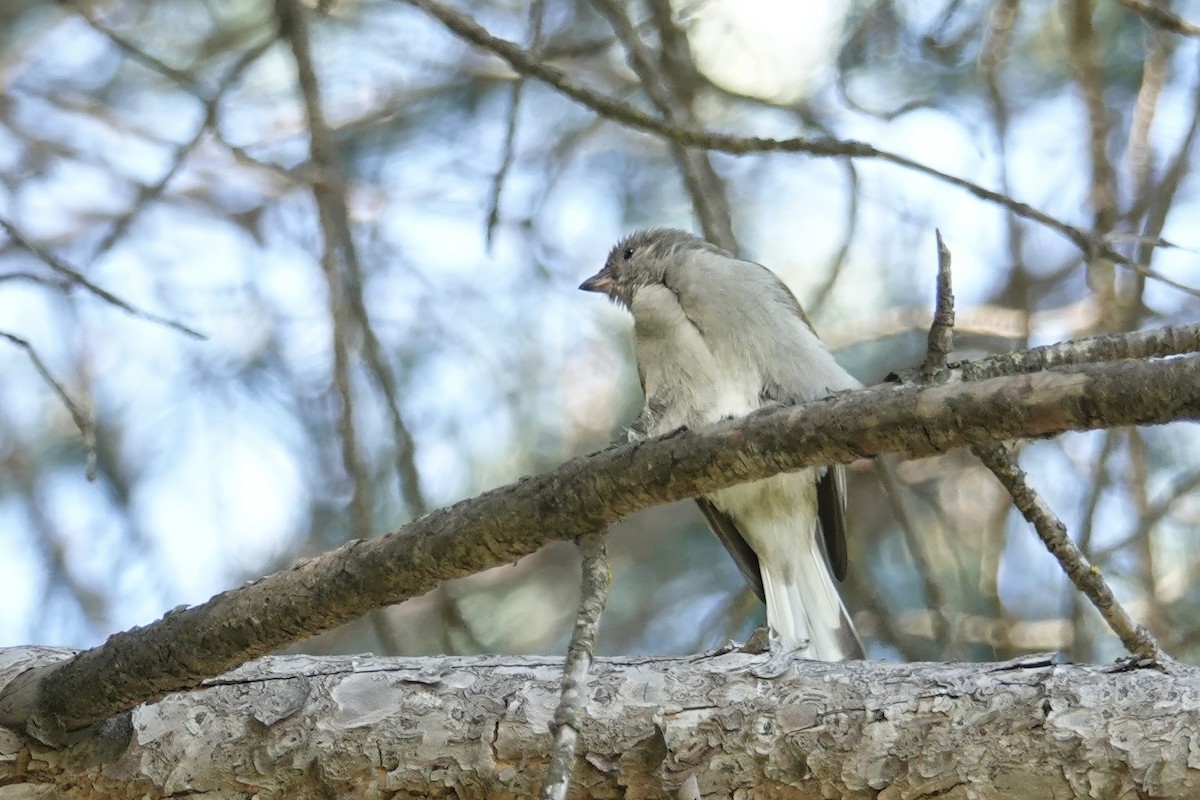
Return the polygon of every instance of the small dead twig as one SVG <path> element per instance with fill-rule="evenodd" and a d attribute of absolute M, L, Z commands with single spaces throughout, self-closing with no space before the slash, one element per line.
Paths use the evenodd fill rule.
<path fill-rule="evenodd" d="M 944 375 L 949 355 L 953 348 L 954 308 L 954 300 L 951 277 L 951 255 L 942 238 L 940 231 L 936 231 L 936 238 L 938 254 L 938 267 L 936 309 L 929 333 L 926 357 L 922 367 L 922 374 L 926 383 L 934 383 Z"/>

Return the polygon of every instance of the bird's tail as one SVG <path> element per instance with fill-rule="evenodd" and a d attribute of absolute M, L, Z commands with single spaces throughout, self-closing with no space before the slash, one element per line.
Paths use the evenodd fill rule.
<path fill-rule="evenodd" d="M 862 644 L 844 607 L 820 544 L 820 535 L 809 535 L 800 538 L 805 542 L 778 568 L 760 560 L 760 567 L 767 609 L 767 623 L 781 636 L 809 644 L 799 651 L 804 657 L 824 661 L 835 661 L 864 658 L 865 654 Z"/>

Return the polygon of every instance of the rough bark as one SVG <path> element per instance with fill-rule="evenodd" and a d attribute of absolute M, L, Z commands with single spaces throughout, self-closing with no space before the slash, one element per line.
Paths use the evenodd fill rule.
<path fill-rule="evenodd" d="M 668 659 L 597 659 L 588 685 L 572 797 L 668 798 L 698 792 L 702 797 L 859 798 L 1194 798 L 1200 791 L 1200 679 L 1195 669 L 1172 665 L 1167 672 L 1050 664 L 1045 657 L 990 665 L 806 662 L 781 654 L 731 651 Z M 207 798 L 409 797 L 526 798 L 536 794 L 544 777 L 552 740 L 549 728 L 559 699 L 563 659 L 552 657 L 426 659 L 294 656 L 262 659 L 210 682 L 204 690 L 179 694 L 107 721 L 60 751 L 0 730 L 1 797 L 161 797 L 199 794 Z M 37 651 L 37 659 L 63 658 L 70 652 Z"/>
<path fill-rule="evenodd" d="M 61 742 L 64 734 L 146 701 L 192 687 L 239 664 L 352 619 L 375 608 L 423 594 L 442 582 L 511 562 L 555 540 L 579 537 L 603 524 L 653 505 L 707 493 L 719 488 L 817 464 L 843 463 L 884 453 L 923 456 L 961 446 L 1120 425 L 1159 423 L 1200 417 L 1200 356 L 1090 364 L 1027 375 L 926 387 L 883 385 L 800 406 L 769 409 L 712 427 L 608 449 L 569 461 L 555 470 L 438 510 L 377 541 L 353 543 L 217 597 L 197 607 L 177 609 L 152 626 L 123 632 L 60 666 L 30 671 L 0 696 L 0 724 L 25 728 L 46 742 Z"/>

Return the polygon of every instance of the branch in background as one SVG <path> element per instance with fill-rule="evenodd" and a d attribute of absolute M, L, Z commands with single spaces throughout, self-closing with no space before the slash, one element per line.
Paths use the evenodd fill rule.
<path fill-rule="evenodd" d="M 205 339 L 202 334 L 182 323 L 139 309 L 117 296 L 93 283 L 77 270 L 28 239 L 8 220 L 0 218 L 0 226 L 16 244 L 40 260 L 53 270 L 63 276 L 73 285 L 81 286 L 99 298 L 132 316 L 171 328 L 196 339 Z"/>
<path fill-rule="evenodd" d="M 352 485 L 349 538 L 368 539 L 374 534 L 372 482 L 359 447 L 354 411 L 355 405 L 351 376 L 351 339 L 355 327 L 363 336 L 370 371 L 383 390 L 393 423 L 394 444 L 403 466 L 399 473 L 403 495 L 414 515 L 423 511 L 424 503 L 418 488 L 413 498 L 410 487 L 417 484 L 415 466 L 412 462 L 412 441 L 398 411 L 391 372 L 385 364 L 368 319 L 361 295 L 361 270 L 350 222 L 345 181 L 340 169 L 336 142 L 324 116 L 303 7 L 295 0 L 276 0 L 275 6 L 281 37 L 290 44 L 295 61 L 299 88 L 305 105 L 310 141 L 310 156 L 317 174 L 311 185 L 323 235 L 322 267 L 329 293 L 333 359 L 333 380 L 340 403 L 338 426 L 343 466 Z M 370 613 L 370 623 L 385 654 L 399 653 L 400 646 L 385 615 L 377 608 Z"/>
<path fill-rule="evenodd" d="M 138 215 L 163 195 L 169 183 L 181 169 L 191 155 L 203 140 L 206 134 L 218 129 L 220 103 L 228 91 L 234 87 L 247 69 L 275 44 L 275 37 L 269 37 L 247 50 L 239 57 L 221 80 L 217 88 L 209 97 L 193 92 L 204 108 L 204 116 L 189 140 L 177 147 L 167 168 L 153 184 L 139 186 L 138 196 L 133 206 L 114 221 L 110 229 L 93 250 L 89 262 L 93 263 L 123 237 L 131 228 Z"/>
<path fill-rule="evenodd" d="M 1092 465 L 1088 494 L 1081 517 L 1082 521 L 1077 536 L 1080 552 L 1089 560 L 1095 558 L 1092 549 L 1100 501 L 1111 484 L 1111 476 L 1107 465 L 1118 448 L 1120 437 L 1118 430 L 1106 431 L 1101 449 Z M 1084 613 L 1086 597 L 1077 591 L 1071 591 L 1072 655 L 1073 660 L 1085 660 L 1091 655 L 1093 643 Z"/>
<path fill-rule="evenodd" d="M 304 18 L 305 10 L 296 0 L 276 0 L 276 13 L 280 21 L 281 34 L 291 45 L 296 62 L 300 88 L 309 120 L 311 157 L 317 173 L 311 187 L 317 204 L 326 246 L 323 264 L 330 287 L 335 339 L 339 325 L 345 329 L 341 335 L 347 336 L 351 318 L 363 340 L 363 356 L 369 374 L 384 397 L 389 414 L 396 457 L 397 476 L 403 500 L 412 516 L 419 516 L 427 508 L 415 463 L 414 441 L 400 411 L 393 373 L 369 319 L 363 296 L 363 275 L 350 223 L 345 181 L 339 167 L 337 145 L 324 116 Z M 351 462 L 358 464 L 358 457 L 347 452 L 347 467 L 355 483 L 355 495 L 365 495 L 354 515 L 356 535 L 363 536 L 370 534 L 370 503 L 364 498 L 368 490 L 366 475 L 357 469 L 350 470 Z M 338 372 L 337 382 L 343 397 L 343 437 L 354 437 L 349 383 Z"/>
<path fill-rule="evenodd" d="M 1108 117 L 1109 111 L 1104 95 L 1104 77 L 1098 43 L 1092 22 L 1093 0 L 1068 0 L 1066 7 L 1067 58 L 1083 99 L 1088 123 L 1087 141 L 1090 166 L 1090 198 L 1093 215 L 1092 228 L 1097 234 L 1106 235 L 1112 232 L 1118 219 L 1116 177 L 1108 155 L 1109 128 Z M 1098 254 L 1085 252 L 1088 283 L 1098 308 L 1097 323 L 1110 329 L 1119 322 L 1116 274 L 1112 261 Z"/>
<path fill-rule="evenodd" d="M 1115 0 L 1121 5 L 1142 17 L 1148 24 L 1166 31 L 1194 37 L 1200 37 L 1200 27 L 1187 21 L 1159 5 L 1143 0 Z"/>
<path fill-rule="evenodd" d="M 922 387 L 886 385 L 842 394 L 802 406 L 774 407 L 713 426 L 614 447 L 566 462 L 559 468 L 433 512 L 378 540 L 351 542 L 334 551 L 216 597 L 200 606 L 175 610 L 153 625 L 116 634 L 105 643 L 47 671 L 26 673 L 0 700 L 0 723 L 26 728 L 44 741 L 61 741 L 64 734 L 121 711 L 196 685 L 245 661 L 339 625 L 380 607 L 424 594 L 443 582 L 509 563 L 554 541 L 582 536 L 609 522 L 654 505 L 710 493 L 721 488 L 811 466 L 846 463 L 891 452 L 918 458 L 965 445 L 987 445 L 1018 438 L 1051 436 L 1069 431 L 1200 418 L 1200 355 L 1179 358 L 1084 365 L 1032 375 Z"/>
<path fill-rule="evenodd" d="M 642 90 L 647 94 L 667 125 L 693 124 L 687 77 L 674 75 L 663 62 L 671 57 L 675 66 L 689 76 L 696 71 L 689 58 L 676 47 L 670 57 L 664 50 L 656 60 L 642 41 L 638 31 L 627 15 L 628 4 L 610 0 L 592 0 L 592 5 L 607 19 L 625 50 L 629 65 L 638 76 Z M 732 228 L 731 216 L 725 190 L 710 161 L 708 153 L 670 140 L 670 149 L 682 176 L 705 238 L 735 254 L 739 249 Z M 661 12 L 654 14 L 659 27 L 660 45 L 665 47 Z M 665 40 L 672 40 L 673 34 L 668 30 Z M 667 26 L 672 30 L 668 12 Z"/>
<path fill-rule="evenodd" d="M 971 381 L 1021 373 L 1031 373 L 1062 366 L 1109 361 L 1149 358 L 1161 358 L 1200 351 L 1200 325 L 1177 325 L 1154 330 L 1119 334 L 1106 334 L 1034 348 L 1018 353 L 1006 353 L 956 365 L 951 374 L 952 378 Z"/>
<path fill-rule="evenodd" d="M 929 557 L 925 540 L 918 532 L 905 503 L 896 474 L 895 459 L 889 455 L 876 459 L 877 470 L 908 550 L 913 559 L 921 580 L 932 623 L 932 634 L 943 658 L 956 659 L 962 657 L 960 644 L 954 637 L 954 630 L 948 613 L 945 595 L 934 576 L 934 569 Z"/>
<path fill-rule="evenodd" d="M 91 414 L 76 404 L 64 387 L 55 378 L 38 355 L 35 349 L 27 340 L 13 334 L 0 331 L 0 338 L 6 339 L 26 352 L 35 369 L 44 381 L 53 389 L 69 412 L 76 427 L 82 436 L 86 457 L 86 476 L 89 481 L 95 480 L 97 464 L 95 429 Z"/>
<path fill-rule="evenodd" d="M 354 416 L 354 395 L 350 377 L 351 327 L 346 301 L 343 275 L 357 259 L 348 217 L 344 180 L 339 168 L 336 144 L 325 120 L 302 6 L 295 0 L 276 0 L 275 9 L 280 36 L 292 49 L 300 93 L 304 102 L 310 138 L 310 155 L 318 176 L 310 183 L 322 230 L 322 268 L 328 289 L 331 324 L 334 384 L 340 403 L 338 427 L 344 469 L 352 485 L 352 496 L 350 501 L 351 537 L 368 539 L 373 531 L 371 485 L 359 448 Z"/>
<path fill-rule="evenodd" d="M 147 68 L 162 75 L 190 94 L 200 95 L 200 87 L 192 75 L 172 67 L 156 57 L 148 53 L 102 22 L 96 15 L 88 3 L 75 0 L 57 0 L 58 4 L 73 11 L 83 18 L 89 26 L 106 38 L 127 57 Z"/>
<path fill-rule="evenodd" d="M 1189 169 L 1192 151 L 1200 128 L 1200 82 L 1193 90 L 1191 120 L 1185 134 L 1176 151 L 1168 161 L 1159 181 L 1146 180 L 1140 205 L 1145 208 L 1145 217 L 1142 223 L 1137 257 L 1141 262 L 1149 264 L 1170 212 Z M 1132 292 L 1131 302 L 1124 304 L 1123 310 L 1130 316 L 1125 322 L 1130 328 L 1139 320 L 1142 307 L 1141 299 L 1144 286 L 1144 277 L 1139 275 Z"/>
<path fill-rule="evenodd" d="M 488 248 L 492 247 L 495 230 L 499 222 L 501 197 L 506 178 L 515 158 L 517 126 L 522 97 L 526 82 L 526 76 L 520 73 L 512 85 L 508 115 L 506 123 L 502 161 L 493 179 L 485 228 L 485 237 Z M 543 24 L 545 0 L 533 0 L 530 6 L 529 17 L 529 26 L 531 30 L 529 53 L 534 58 L 538 58 L 542 47 Z"/>
<path fill-rule="evenodd" d="M 654 118 L 627 104 L 575 82 L 558 69 L 534 58 L 513 42 L 493 36 L 468 17 L 433 0 L 404 0 L 436 18 L 452 33 L 502 58 L 517 72 L 538 78 L 601 116 L 632 128 L 655 134 L 677 144 L 740 155 L 771 152 L 801 152 L 816 157 L 851 157 L 876 159 L 899 166 L 960 188 L 982 200 L 1000 205 L 1018 216 L 1038 223 L 1062 235 L 1088 256 L 1105 258 L 1193 296 L 1200 296 L 1200 289 L 1188 286 L 1156 273 L 1119 252 L 1103 237 L 1064 222 L 1027 204 L 959 177 L 942 172 L 922 163 L 862 142 L 835 139 L 742 137 L 709 132 L 688 126 L 673 125 Z"/>
<path fill-rule="evenodd" d="M 559 704 L 555 712 L 552 730 L 554 738 L 542 797 L 546 800 L 566 800 L 568 792 L 588 697 L 587 684 L 589 671 L 593 660 L 599 620 L 605 606 L 611 581 L 610 570 L 605 547 L 605 531 L 584 534 L 577 542 L 582 555 L 582 576 L 579 606 L 575 625 L 564 665 Z"/>

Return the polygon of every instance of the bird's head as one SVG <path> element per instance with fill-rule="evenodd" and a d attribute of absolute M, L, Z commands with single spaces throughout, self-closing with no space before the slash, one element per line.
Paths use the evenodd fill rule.
<path fill-rule="evenodd" d="M 663 283 L 667 269 L 689 252 L 695 250 L 719 251 L 713 245 L 698 236 L 678 229 L 652 228 L 634 232 L 617 243 L 611 250 L 602 269 L 579 286 L 581 290 L 602 293 L 629 310 L 636 290 L 646 286 Z"/>

